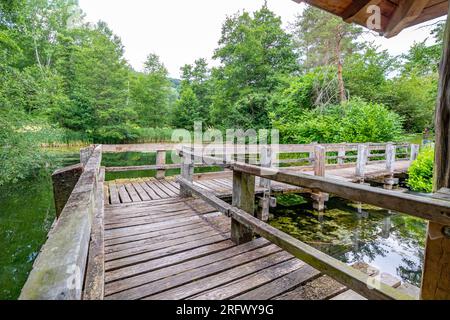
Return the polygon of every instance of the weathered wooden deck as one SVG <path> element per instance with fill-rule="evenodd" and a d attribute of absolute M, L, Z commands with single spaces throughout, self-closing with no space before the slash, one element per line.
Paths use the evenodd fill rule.
<path fill-rule="evenodd" d="M 181 175 L 177 177 L 164 177 L 164 165 L 156 164 L 157 178 L 105 181 L 105 174 L 108 168 L 101 167 L 102 146 L 93 147 L 87 156 L 81 155 L 82 173 L 75 179 L 67 179 L 80 173 L 79 167 L 69 167 L 55 173 L 54 180 L 73 185 L 70 195 L 63 189 L 55 189 L 55 197 L 64 202 L 56 224 L 35 263 L 32 271 L 22 291 L 21 299 L 285 299 L 410 299 L 418 296 L 397 279 L 360 265 L 353 268 L 268 225 L 268 206 L 273 204 L 269 192 L 294 192 L 310 194 L 313 201 L 325 200 L 329 194 L 406 213 L 433 221 L 447 221 L 445 214 L 450 211 L 448 203 L 376 188 L 361 184 L 367 178 L 378 176 L 392 178 L 395 173 L 404 172 L 411 162 L 406 159 L 395 159 L 394 145 L 377 146 L 386 148 L 386 161 L 370 161 L 367 146 L 358 146 L 357 163 L 343 163 L 345 156 L 343 150 L 337 158 L 341 163 L 326 166 L 327 155 L 323 146 L 315 146 L 314 167 L 264 168 L 240 162 L 225 163 L 223 172 L 194 174 L 194 161 L 181 162 Z M 196 158 L 191 152 L 182 150 L 183 159 Z M 222 199 L 232 196 L 232 205 Z M 258 199 L 258 209 L 255 203 L 257 193 L 263 194 Z M 411 148 L 411 160 L 418 149 Z"/>
<path fill-rule="evenodd" d="M 129 204 L 109 205 L 105 206 L 105 299 L 300 299 L 322 299 L 337 298 L 346 291 L 346 287 L 324 275 L 263 238 L 259 238 L 243 245 L 235 245 L 230 239 L 230 219 L 219 213 L 200 199 L 183 199 L 175 196 L 164 199 Z M 352 299 L 359 295 L 353 294 Z"/>
<path fill-rule="evenodd" d="M 123 180 L 111 181 L 107 183 L 108 187 L 106 194 L 108 204 L 132 203 L 155 200 L 166 199 L 177 196 L 180 188 L 174 177 L 168 177 L 164 179 L 146 178 L 127 180 Z M 219 197 L 230 197 L 232 194 L 232 171 L 199 175 L 194 184 Z M 355 174 L 355 166 L 346 166 L 326 169 L 325 177 L 338 180 L 347 181 L 355 181 L 357 178 Z M 381 177 L 388 175 L 385 164 L 381 163 L 378 164 L 370 164 L 365 167 L 365 173 L 366 179 Z M 271 187 L 272 193 L 279 193 L 300 192 L 305 189 L 278 182 L 272 182 Z M 410 161 L 405 160 L 403 161 L 395 161 L 394 173 L 404 173 L 409 169 Z M 283 168 L 286 172 L 301 172 L 307 174 L 314 175 L 314 171 Z M 261 193 L 265 190 L 260 185 L 260 178 L 256 177 L 256 193 Z"/>

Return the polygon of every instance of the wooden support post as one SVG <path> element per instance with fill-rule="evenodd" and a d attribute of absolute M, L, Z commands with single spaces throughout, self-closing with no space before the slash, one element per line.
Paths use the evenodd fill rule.
<path fill-rule="evenodd" d="M 356 175 L 360 180 L 361 184 L 362 183 L 364 182 L 365 172 L 365 168 L 367 163 L 368 155 L 368 149 L 367 145 L 363 144 L 359 144 L 361 145 L 358 145 L 358 151 L 356 169 Z"/>
<path fill-rule="evenodd" d="M 255 208 L 255 176 L 240 172 L 233 171 L 233 186 L 232 205 L 241 209 L 253 216 Z M 231 240 L 237 245 L 245 243 L 253 240 L 253 234 L 252 230 L 232 218 L 231 225 Z"/>
<path fill-rule="evenodd" d="M 60 215 L 65 206 L 83 171 L 84 166 L 80 163 L 75 165 L 63 168 L 55 171 L 52 175 L 53 190 L 55 207 L 56 211 L 56 216 L 58 219 Z"/>
<path fill-rule="evenodd" d="M 390 143 L 386 145 L 386 171 L 387 171 L 389 175 L 385 178 L 384 183 L 384 188 L 388 190 L 392 190 L 395 183 L 399 181 L 394 179 L 395 164 L 396 158 L 396 146 L 391 143 Z"/>
<path fill-rule="evenodd" d="M 314 157 L 314 171 L 315 175 L 323 177 L 325 176 L 326 154 L 326 150 L 323 146 L 317 145 L 319 146 L 315 146 Z M 326 207 L 325 206 L 325 202 L 329 200 L 329 195 L 318 190 L 319 191 L 314 191 L 311 195 L 313 202 L 313 208 L 318 211 L 324 211 Z"/>
<path fill-rule="evenodd" d="M 438 103 L 435 114 L 435 154 L 434 185 L 435 191 L 445 188 L 450 188 L 450 142 L 449 138 L 450 134 L 450 15 L 448 15 L 446 27 L 444 35 L 444 46 L 442 58 L 440 65 L 440 75 L 438 97 Z M 443 231 L 450 227 L 429 221 L 422 280 L 421 299 L 439 299 L 446 300 L 450 299 L 450 237 L 446 236 Z"/>
<path fill-rule="evenodd" d="M 181 177 L 185 179 L 190 182 L 193 182 L 194 167 L 194 163 L 192 153 L 192 149 L 190 148 L 183 147 L 182 150 L 183 151 L 182 156 L 181 173 Z M 186 188 L 182 185 L 180 185 L 180 196 L 184 198 L 191 197 L 192 197 L 192 193 L 190 189 Z"/>
<path fill-rule="evenodd" d="M 271 180 L 263 178 L 260 178 L 260 187 L 264 188 L 264 194 L 262 198 L 260 198 L 256 214 L 257 218 L 265 222 L 269 220 L 269 213 L 271 197 Z M 266 146 L 261 146 L 260 159 L 261 167 L 266 168 L 270 168 L 272 164 L 272 156 L 270 147 Z"/>
<path fill-rule="evenodd" d="M 272 156 L 271 152 L 270 147 L 266 146 L 262 146 L 261 148 L 260 155 L 260 159 L 261 167 L 266 168 L 270 168 L 272 165 Z M 270 188 L 270 182 L 272 182 L 268 179 L 261 178 L 260 181 L 260 187 L 269 188 Z"/>
<path fill-rule="evenodd" d="M 345 163 L 346 150 L 345 146 L 341 146 L 343 147 L 339 147 L 338 153 L 338 157 L 337 164 L 340 165 L 344 165 Z"/>
<path fill-rule="evenodd" d="M 416 144 L 411 144 L 410 149 L 410 161 L 412 162 L 416 160 L 418 156 L 420 149 L 420 145 Z"/>
<path fill-rule="evenodd" d="M 326 152 L 325 148 L 322 146 L 315 146 L 314 159 L 314 172 L 316 176 L 325 176 L 325 170 Z"/>
<path fill-rule="evenodd" d="M 386 169 L 389 174 L 393 174 L 395 169 L 396 153 L 396 146 L 390 143 L 386 145 Z"/>
<path fill-rule="evenodd" d="M 156 165 L 159 166 L 164 166 L 166 163 L 166 151 L 164 150 L 158 150 L 156 154 Z M 157 169 L 156 178 L 156 179 L 160 180 L 165 178 L 166 170 L 161 168 L 162 169 Z"/>

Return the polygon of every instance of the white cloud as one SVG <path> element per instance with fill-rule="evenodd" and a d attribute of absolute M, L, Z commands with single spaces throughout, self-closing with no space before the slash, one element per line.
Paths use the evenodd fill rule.
<path fill-rule="evenodd" d="M 79 0 L 80 5 L 86 14 L 87 21 L 94 22 L 101 20 L 107 22 L 110 27 L 121 38 L 126 50 L 125 56 L 135 69 L 140 70 L 148 53 L 153 52 L 159 55 L 173 77 L 178 77 L 180 67 L 187 63 L 191 63 L 196 59 L 202 57 L 210 59 L 217 45 L 221 31 L 221 26 L 226 16 L 233 14 L 242 9 L 252 12 L 260 8 L 264 0 L 133 0 Z M 399 54 L 408 50 L 413 42 L 425 39 L 429 34 L 429 28 L 418 29 L 414 27 L 402 32 L 400 36 L 389 40 L 379 37 L 369 36 L 370 40 L 375 38 L 376 43 L 387 49 L 393 54 Z M 296 3 L 291 0 L 268 0 L 268 7 L 283 18 L 284 25 L 293 20 L 296 14 L 300 13 L 304 6 Z"/>

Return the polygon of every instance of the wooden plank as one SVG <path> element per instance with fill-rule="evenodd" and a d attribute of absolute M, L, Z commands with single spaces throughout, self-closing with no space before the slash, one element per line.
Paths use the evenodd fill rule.
<path fill-rule="evenodd" d="M 130 197 L 133 202 L 142 202 L 142 199 L 141 199 L 131 183 L 127 183 L 126 185 L 125 183 L 125 187 L 127 191 L 130 196 Z"/>
<path fill-rule="evenodd" d="M 106 262 L 105 267 L 107 271 L 125 267 L 139 263 L 148 261 L 177 253 L 188 250 L 194 249 L 198 247 L 220 242 L 227 239 L 227 238 L 222 235 L 216 235 L 209 237 L 205 238 L 194 241 L 184 243 L 166 248 L 145 253 L 117 260 Z"/>
<path fill-rule="evenodd" d="M 181 218 L 192 217 L 197 215 L 197 213 L 187 210 L 175 212 L 168 216 L 160 217 L 147 217 L 129 218 L 124 221 L 115 222 L 109 223 L 105 226 L 106 230 L 110 230 L 129 227 L 147 225 L 156 223 L 169 221 Z"/>
<path fill-rule="evenodd" d="M 199 280 L 161 293 L 147 298 L 154 300 L 163 300 L 167 299 L 174 300 L 184 299 L 199 300 L 212 300 L 210 299 L 223 300 L 232 297 L 236 290 L 239 293 L 250 287 L 258 283 L 258 277 L 253 277 L 249 280 L 252 274 L 260 275 L 259 282 L 265 277 L 259 274 L 260 271 L 265 269 L 271 271 L 274 265 L 282 266 L 286 273 L 292 271 L 292 262 L 295 262 L 297 267 L 302 262 L 293 260 L 292 256 L 284 252 L 280 251 L 245 264 Z M 291 263 L 291 265 L 284 264 L 286 261 Z"/>
<path fill-rule="evenodd" d="M 196 259 L 205 258 L 213 255 L 219 252 L 224 251 L 235 246 L 230 240 L 224 240 L 224 241 L 200 247 L 190 250 L 167 256 L 161 258 L 119 269 L 110 271 L 106 273 L 105 283 L 107 283 L 106 287 L 107 294 L 111 294 L 144 284 L 155 279 L 155 273 L 152 273 L 150 278 L 150 272 L 158 270 L 167 275 L 173 275 L 176 271 L 175 267 L 190 261 L 190 265 L 185 266 L 190 269 Z M 160 277 L 161 273 L 157 276 Z"/>
<path fill-rule="evenodd" d="M 120 200 L 117 186 L 116 185 L 114 182 L 110 182 L 109 184 L 110 196 L 111 204 L 119 204 L 121 203 Z"/>
<path fill-rule="evenodd" d="M 162 183 L 160 180 L 157 180 L 153 178 L 151 178 L 151 182 L 150 182 L 153 186 L 157 186 L 160 189 L 166 194 L 171 197 L 176 197 L 179 195 L 178 192 L 175 192 L 173 191 Z"/>
<path fill-rule="evenodd" d="M 121 199 L 121 203 L 131 203 L 133 202 L 127 191 L 124 184 L 118 186 L 120 201 Z"/>
<path fill-rule="evenodd" d="M 198 248 L 160 259 L 155 260 L 129 267 L 116 270 L 109 273 L 108 278 L 114 280 L 123 279 L 107 285 L 108 294 L 110 294 L 122 291 L 149 283 L 153 281 L 162 279 L 220 261 L 269 245 L 267 241 L 263 239 L 239 246 L 230 245 L 231 241 L 226 241 L 211 245 Z"/>
<path fill-rule="evenodd" d="M 108 297 L 108 299 L 139 299 L 160 293 L 187 283 L 204 278 L 210 275 L 236 267 L 272 254 L 280 251 L 280 249 L 273 245 L 271 245 L 238 255 L 237 255 L 223 261 L 219 261 L 209 264 L 168 277 L 128 290 L 119 293 Z M 171 299 L 176 299 L 175 295 L 171 295 Z M 182 290 L 180 294 L 184 295 Z"/>
<path fill-rule="evenodd" d="M 155 237 L 129 242 L 106 247 L 105 252 L 109 254 L 110 253 L 116 252 L 132 248 L 138 246 L 149 245 L 170 240 L 181 238 L 194 234 L 206 232 L 211 230 L 211 227 L 202 225 L 198 225 L 193 227 L 186 230 L 171 233 L 162 235 Z"/>
<path fill-rule="evenodd" d="M 230 299 L 244 292 L 266 284 L 270 282 L 293 272 L 305 265 L 304 263 L 295 258 L 272 266 L 267 267 L 264 269 L 256 272 L 225 285 L 208 291 L 195 296 L 190 299 L 194 300 L 221 300 Z"/>
<path fill-rule="evenodd" d="M 142 187 L 138 182 L 133 182 L 131 183 L 134 188 L 138 194 L 142 201 L 150 201 L 151 199 L 151 198 Z"/>
<path fill-rule="evenodd" d="M 126 243 L 130 243 L 136 241 L 147 239 L 154 237 L 170 234 L 180 232 L 187 230 L 193 229 L 204 226 L 204 222 L 200 220 L 195 223 L 192 223 L 185 225 L 178 226 L 171 228 L 160 230 L 155 230 L 157 231 L 143 233 L 141 234 L 129 235 L 117 238 L 105 240 L 105 246 L 112 246 Z"/>
<path fill-rule="evenodd" d="M 435 146 L 434 191 L 438 191 L 442 188 L 450 188 L 450 143 L 449 139 L 450 131 L 450 15 L 448 15 L 444 37 L 444 45 L 442 59 L 440 65 L 440 75 L 438 97 L 438 103 L 435 114 L 435 138 L 436 142 Z M 434 221 L 429 223 L 427 235 L 424 266 L 423 270 L 421 299 L 435 299 L 450 300 L 450 236 L 442 234 L 445 227 L 449 228 L 450 221 L 444 222 Z M 449 12 L 450 10 L 450 1 L 449 3 Z"/>
<path fill-rule="evenodd" d="M 142 188 L 149 196 L 151 199 L 152 200 L 157 200 L 162 198 L 158 195 L 158 194 L 154 192 L 154 190 L 149 187 L 143 180 L 139 180 L 139 184 Z"/>
<path fill-rule="evenodd" d="M 429 0 L 398 0 L 398 6 L 394 13 L 391 17 L 387 26 L 385 30 L 385 37 L 389 38 L 395 36 L 401 32 L 402 30 L 419 17 L 429 2 Z"/>
<path fill-rule="evenodd" d="M 119 251 L 109 253 L 105 255 L 105 261 L 111 261 L 126 258 L 130 256 L 138 255 L 157 250 L 174 246 L 185 243 L 187 243 L 215 236 L 218 234 L 216 231 L 211 228 L 205 230 L 205 232 L 193 234 L 186 236 L 182 238 L 177 238 L 159 242 L 141 245 L 137 245 L 131 248 L 126 249 Z"/>
<path fill-rule="evenodd" d="M 160 188 L 159 187 L 155 182 L 155 180 L 149 180 L 151 181 L 146 181 L 147 186 L 153 190 L 160 198 L 170 198 L 171 196 L 169 195 Z"/>
<path fill-rule="evenodd" d="M 335 296 L 345 291 L 346 287 L 338 282 L 327 276 L 322 276 L 299 287 L 293 290 L 281 295 L 274 298 L 276 300 L 325 300 L 330 299 Z"/>
<path fill-rule="evenodd" d="M 160 183 L 164 185 L 166 188 L 170 189 L 175 196 L 178 196 L 179 194 L 179 185 L 178 188 L 174 186 L 174 185 L 169 182 L 171 181 L 164 180 L 160 180 Z"/>
<path fill-rule="evenodd" d="M 104 296 L 104 278 L 105 274 L 104 259 L 105 252 L 104 251 L 104 230 L 103 226 L 104 216 L 104 190 L 107 188 L 104 188 L 105 172 L 103 167 L 99 174 L 95 197 L 95 213 L 93 219 L 89 248 L 89 252 L 86 270 L 86 274 L 85 285 L 83 293 L 83 300 L 102 300 Z"/>
<path fill-rule="evenodd" d="M 172 228 L 178 226 L 191 224 L 200 221 L 200 216 L 192 216 L 194 217 L 189 217 L 181 219 L 177 219 L 176 221 L 168 221 L 164 222 L 156 223 L 150 225 L 131 227 L 118 229 L 108 230 L 105 231 L 105 239 L 111 239 L 132 234 L 136 235 L 137 234 L 144 233 L 166 229 Z"/>
<path fill-rule="evenodd" d="M 232 299 L 235 300 L 267 300 L 271 299 L 307 282 L 312 280 L 316 278 L 320 275 L 320 272 L 308 265 L 305 265 L 297 270 L 257 288 L 249 291 L 243 294 L 237 296 Z"/>

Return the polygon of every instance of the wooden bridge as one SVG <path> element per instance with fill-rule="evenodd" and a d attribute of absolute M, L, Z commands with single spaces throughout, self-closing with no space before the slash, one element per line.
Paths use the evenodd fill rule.
<path fill-rule="evenodd" d="M 397 173 L 405 172 L 410 162 L 417 154 L 417 145 L 351 145 L 330 145 L 280 146 L 279 154 L 291 154 L 295 159 L 279 156 L 284 159 L 278 167 L 273 166 L 274 155 L 265 145 L 259 149 L 256 164 L 250 164 L 224 156 L 201 156 L 190 148 L 181 150 L 182 162 L 177 164 L 165 164 L 166 153 L 174 147 L 148 146 L 97 146 L 82 150 L 80 165 L 57 171 L 54 176 L 56 205 L 58 212 L 58 219 L 39 255 L 21 294 L 22 299 L 412 299 L 408 286 L 385 274 L 381 274 L 367 266 L 355 268 L 342 263 L 278 230 L 267 224 L 268 209 L 273 203 L 271 195 L 278 192 L 297 192 L 310 194 L 321 210 L 328 194 L 401 212 L 440 223 L 449 223 L 450 203 L 443 200 L 424 198 L 389 190 Z M 157 164 L 144 167 L 104 168 L 101 164 L 102 152 L 122 152 L 131 150 L 138 151 L 157 152 Z M 143 170 L 157 170 L 157 178 L 146 178 L 105 182 L 105 171 Z M 194 174 L 194 166 L 213 166 L 225 168 L 222 172 Z M 365 179 L 380 178 L 386 189 L 371 187 L 363 183 Z M 181 176 L 165 178 L 165 170 L 180 166 Z M 232 204 L 226 203 L 223 199 L 231 196 Z M 286 164 L 295 164 L 289 167 L 281 167 Z"/>

